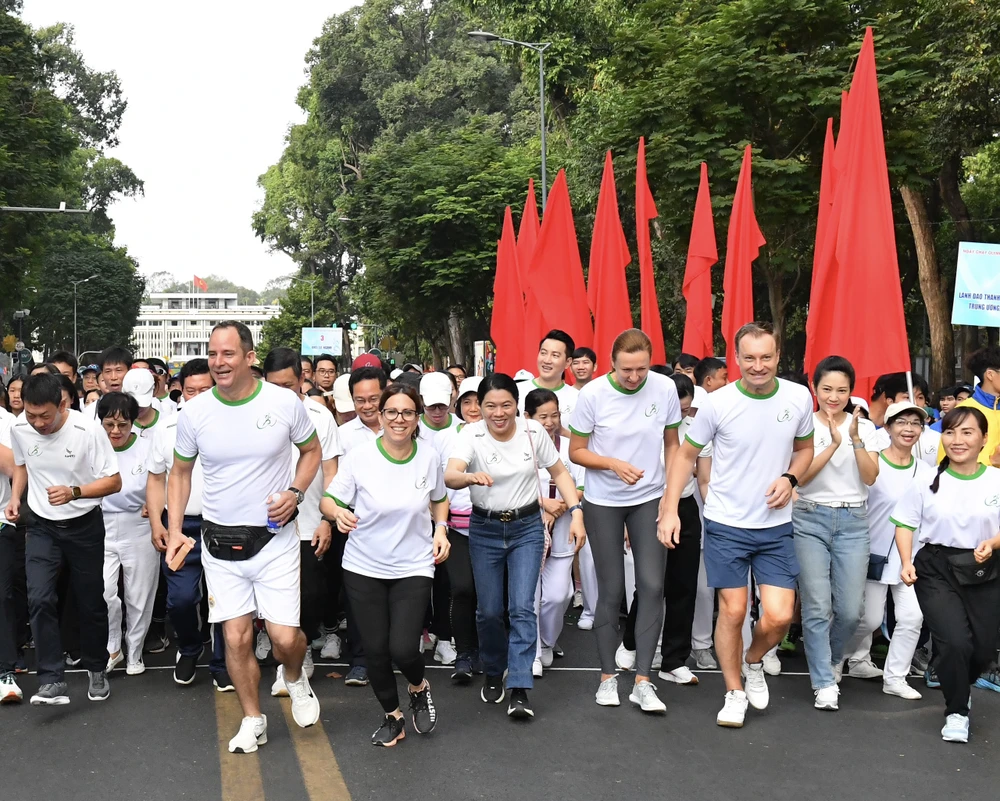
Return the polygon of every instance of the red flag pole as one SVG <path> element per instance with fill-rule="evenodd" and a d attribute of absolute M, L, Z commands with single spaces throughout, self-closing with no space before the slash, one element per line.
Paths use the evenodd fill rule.
<path fill-rule="evenodd" d="M 666 356 L 662 330 L 662 323 L 657 300 L 651 249 L 649 226 L 650 221 L 659 215 L 648 182 L 646 166 L 644 137 L 640 137 L 638 148 L 635 205 L 636 211 L 637 241 L 640 272 L 640 281 L 641 329 L 651 338 L 653 353 L 652 360 L 653 364 L 666 364 Z"/>

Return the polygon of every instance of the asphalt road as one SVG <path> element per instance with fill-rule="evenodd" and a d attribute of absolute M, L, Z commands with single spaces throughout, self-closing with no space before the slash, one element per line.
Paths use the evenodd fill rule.
<path fill-rule="evenodd" d="M 344 801 L 348 799 L 572 799 L 576 801 L 661 798 L 704 799 L 956 799 L 995 797 L 1000 753 L 1000 695 L 975 689 L 971 741 L 966 745 L 942 743 L 943 701 L 916 679 L 925 699 L 913 703 L 881 694 L 881 683 L 844 679 L 839 713 L 815 711 L 802 656 L 784 657 L 784 675 L 769 679 L 771 705 L 764 713 L 750 710 L 743 730 L 721 729 L 713 722 L 724 696 L 721 675 L 701 672 L 697 688 L 658 683 L 668 714 L 648 717 L 626 702 L 630 676 L 620 679 L 622 707 L 600 708 L 592 700 L 599 679 L 593 635 L 568 626 L 561 643 L 567 652 L 531 693 L 536 719 L 523 723 L 507 720 L 504 706 L 488 706 L 479 701 L 478 686 L 452 687 L 449 671 L 437 667 L 428 671 L 439 716 L 436 732 L 422 738 L 409 727 L 407 739 L 391 750 L 373 748 L 369 737 L 379 724 L 380 709 L 370 688 L 351 688 L 326 673 L 345 673 L 344 666 L 318 665 L 313 685 L 322 703 L 322 723 L 305 731 L 292 724 L 287 700 L 265 698 L 270 741 L 254 755 L 229 755 L 225 748 L 241 717 L 235 694 L 216 694 L 205 669 L 190 688 L 172 683 L 169 653 L 147 658 L 148 673 L 137 678 L 115 672 L 109 702 L 87 702 L 85 674 L 69 674 L 72 704 L 62 707 L 6 706 L 0 710 L 1 755 L 0 798 L 31 801 L 67 797 L 80 801 L 178 801 L 182 799 L 237 801 Z M 19 677 L 27 696 L 38 685 L 34 675 Z M 267 668 L 266 685 L 273 679 L 273 668 Z"/>

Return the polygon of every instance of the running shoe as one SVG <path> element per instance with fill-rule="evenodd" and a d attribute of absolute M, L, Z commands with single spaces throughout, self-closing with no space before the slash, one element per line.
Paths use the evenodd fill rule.
<path fill-rule="evenodd" d="M 331 632 L 326 635 L 325 640 L 321 646 L 320 655 L 322 659 L 335 660 L 341 658 L 342 650 L 342 642 L 340 638 L 336 633 Z"/>
<path fill-rule="evenodd" d="M 293 682 L 285 680 L 286 688 L 291 699 L 291 705 L 293 718 L 299 727 L 306 728 L 316 724 L 319 720 L 321 711 L 319 702 L 311 688 L 308 676 L 302 671 L 299 679 Z"/>
<path fill-rule="evenodd" d="M 23 699 L 23 693 L 15 681 L 15 676 L 13 672 L 6 672 L 0 676 L 0 704 L 5 704 L 20 703 Z"/>
<path fill-rule="evenodd" d="M 481 693 L 481 698 L 485 703 L 498 704 L 503 701 L 505 694 L 503 680 L 503 676 L 492 676 L 486 675 Z"/>
<path fill-rule="evenodd" d="M 259 717 L 243 717 L 240 729 L 236 736 L 230 740 L 228 747 L 229 753 L 238 753 L 249 754 L 257 751 L 259 746 L 267 743 L 267 717 L 263 714 Z"/>
<path fill-rule="evenodd" d="M 718 664 L 712 653 L 711 649 L 696 649 L 692 651 L 692 655 L 695 659 L 695 668 L 701 670 L 718 670 Z"/>
<path fill-rule="evenodd" d="M 923 697 L 917 690 L 909 685 L 904 678 L 896 680 L 883 682 L 883 693 L 899 697 L 908 700 L 919 700 Z"/>
<path fill-rule="evenodd" d="M 832 686 L 819 689 L 814 691 L 815 698 L 814 705 L 816 709 L 828 711 L 837 711 L 839 708 L 839 689 L 836 684 Z"/>
<path fill-rule="evenodd" d="M 457 651 L 449 640 L 439 640 L 434 650 L 434 661 L 438 662 L 446 666 L 454 664 L 457 658 Z"/>
<path fill-rule="evenodd" d="M 415 731 L 420 734 L 429 734 L 436 726 L 436 709 L 431 696 L 429 683 L 425 680 L 422 689 L 416 692 L 409 692 L 412 723 Z"/>
<path fill-rule="evenodd" d="M 534 658 L 532 665 L 532 674 L 534 678 L 542 678 L 544 674 L 544 668 L 542 662 L 540 658 Z"/>
<path fill-rule="evenodd" d="M 314 674 L 315 666 L 311 649 L 307 648 L 303 662 L 302 669 L 306 676 L 311 680 Z"/>
<path fill-rule="evenodd" d="M 572 605 L 573 608 L 583 608 L 583 599 L 582 590 L 577 589 L 574 593 Z"/>
<path fill-rule="evenodd" d="M 450 677 L 457 683 L 464 685 L 471 683 L 473 673 L 473 668 L 472 657 L 467 654 L 459 654 L 456 659 L 454 669 Z"/>
<path fill-rule="evenodd" d="M 285 682 L 284 671 L 284 666 L 279 664 L 276 671 L 276 677 L 271 688 L 271 697 L 288 697 L 289 695 Z"/>
<path fill-rule="evenodd" d="M 594 626 L 594 619 L 590 617 L 581 616 L 578 621 L 577 627 L 582 630 L 589 631 L 593 630 Z"/>
<path fill-rule="evenodd" d="M 544 668 L 548 668 L 552 666 L 554 659 L 553 647 L 543 645 L 541 648 L 541 656 L 540 654 L 541 663 Z"/>
<path fill-rule="evenodd" d="M 918 675 L 922 674 L 928 669 L 930 662 L 930 655 L 929 650 L 926 646 L 916 649 L 911 661 L 911 665 Z"/>
<path fill-rule="evenodd" d="M 437 635 L 425 631 L 422 635 L 420 643 L 422 652 L 432 652 L 435 650 L 438 640 Z"/>
<path fill-rule="evenodd" d="M 230 692 L 235 692 L 235 687 L 227 670 L 223 669 L 213 675 L 213 683 L 217 692 L 223 693 Z"/>
<path fill-rule="evenodd" d="M 773 676 L 777 676 L 781 674 L 782 667 L 781 662 L 776 653 L 767 652 L 764 656 L 762 661 L 764 672 L 768 675 Z"/>
<path fill-rule="evenodd" d="M 175 669 L 173 673 L 173 680 L 179 685 L 186 686 L 192 684 L 195 679 L 198 655 L 184 656 L 178 652 L 175 664 Z"/>
<path fill-rule="evenodd" d="M 682 666 L 671 671 L 659 671 L 658 676 L 665 681 L 683 685 L 697 685 L 699 682 L 698 678 L 687 666 Z"/>
<path fill-rule="evenodd" d="M 257 633 L 255 651 L 255 657 L 260 661 L 266 660 L 272 649 L 271 643 L 266 629 L 262 629 Z"/>
<path fill-rule="evenodd" d="M 838 664 L 832 664 L 831 666 L 834 676 L 836 684 L 838 685 L 842 682 L 843 674 L 843 661 Z"/>
<path fill-rule="evenodd" d="M 68 695 L 68 688 L 66 682 L 59 682 L 41 685 L 37 693 L 32 696 L 29 703 L 34 706 L 45 705 L 65 705 L 70 703 L 70 699 Z"/>
<path fill-rule="evenodd" d="M 762 710 L 768 706 L 769 700 L 769 693 L 762 663 L 750 664 L 744 661 L 742 667 L 743 674 L 746 678 L 745 687 L 745 693 L 748 701 L 755 709 Z"/>
<path fill-rule="evenodd" d="M 508 716 L 514 719 L 526 719 L 533 718 L 534 714 L 530 704 L 526 690 L 522 688 L 516 688 L 511 690 L 511 697 L 507 713 Z"/>
<path fill-rule="evenodd" d="M 405 722 L 402 717 L 397 718 L 392 715 L 386 715 L 380 727 L 372 736 L 372 744 L 381 747 L 392 747 L 405 738 Z"/>
<path fill-rule="evenodd" d="M 869 658 L 861 661 L 849 663 L 848 668 L 848 676 L 852 678 L 861 679 L 874 679 L 883 678 L 883 670 L 879 669 Z"/>
<path fill-rule="evenodd" d="M 554 658 L 564 658 L 565 654 L 564 650 L 560 647 L 557 642 L 552 648 Z"/>
<path fill-rule="evenodd" d="M 730 728 L 742 728 L 744 724 L 748 703 L 746 692 L 735 690 L 726 692 L 724 707 L 717 715 L 717 725 Z"/>
<path fill-rule="evenodd" d="M 630 671 L 634 669 L 636 660 L 636 651 L 627 649 L 624 644 L 620 644 L 616 652 L 615 657 L 616 666 L 621 670 L 626 671 Z"/>
<path fill-rule="evenodd" d="M 658 649 L 654 654 L 651 663 L 651 671 L 659 671 L 662 667 L 662 654 Z"/>
<path fill-rule="evenodd" d="M 28 674 L 28 669 L 25 661 L 23 656 L 15 660 L 14 665 L 13 664 L 15 674 Z"/>
<path fill-rule="evenodd" d="M 629 697 L 630 702 L 640 707 L 643 712 L 657 714 L 661 714 L 666 712 L 666 706 L 658 697 L 656 693 L 656 687 L 650 682 L 645 680 L 634 684 L 633 689 Z"/>
<path fill-rule="evenodd" d="M 141 657 L 138 660 L 134 661 L 129 660 L 126 666 L 126 675 L 133 676 L 141 675 L 147 670 Z"/>
<path fill-rule="evenodd" d="M 924 672 L 924 678 L 926 686 L 931 689 L 939 689 L 941 685 L 935 670 L 931 665 Z"/>
<path fill-rule="evenodd" d="M 151 630 L 147 635 L 144 643 L 143 652 L 150 654 L 156 654 L 164 652 L 169 645 L 170 641 L 162 630 L 155 632 Z"/>
<path fill-rule="evenodd" d="M 982 674 L 975 682 L 975 686 L 982 689 L 989 690 L 1000 693 L 1000 667 L 994 664 Z"/>
<path fill-rule="evenodd" d="M 125 656 L 123 651 L 119 651 L 117 654 L 109 656 L 109 657 L 105 671 L 110 675 L 114 669 L 125 661 Z"/>
<path fill-rule="evenodd" d="M 947 742 L 967 743 L 969 736 L 970 720 L 968 716 L 959 714 L 952 714 L 947 716 L 945 724 L 941 731 L 942 739 Z"/>
<path fill-rule="evenodd" d="M 368 686 L 369 682 L 367 668 L 362 665 L 354 665 L 349 671 L 345 678 L 345 685 L 350 686 Z"/>
<path fill-rule="evenodd" d="M 796 650 L 796 643 L 788 632 L 784 637 L 778 647 L 778 650 L 787 653 L 794 653 Z"/>
<path fill-rule="evenodd" d="M 103 701 L 108 699 L 110 695 L 110 685 L 105 671 L 88 671 L 89 680 L 88 689 L 88 699 L 92 701 Z"/>
<path fill-rule="evenodd" d="M 596 704 L 603 706 L 620 706 L 620 700 L 618 690 L 617 676 L 614 676 L 602 681 L 596 694 Z"/>
<path fill-rule="evenodd" d="M 72 653 L 66 652 L 64 655 L 64 662 L 66 667 L 72 668 L 78 666 L 81 662 L 81 655 L 78 653 Z"/>

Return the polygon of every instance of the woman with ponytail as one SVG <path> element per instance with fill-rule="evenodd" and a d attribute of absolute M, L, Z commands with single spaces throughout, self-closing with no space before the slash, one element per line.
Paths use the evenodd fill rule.
<path fill-rule="evenodd" d="M 1000 470 L 977 461 L 988 437 L 988 423 L 983 413 L 974 407 L 956 407 L 942 420 L 942 444 L 946 453 L 931 484 L 916 481 L 896 505 L 890 518 L 896 528 L 896 543 L 902 561 L 901 580 L 914 589 L 935 645 L 934 663 L 946 704 L 946 722 L 941 733 L 945 741 L 967 743 L 969 734 L 970 687 L 993 659 L 1000 620 L 1000 559 L 993 554 L 1000 544 Z M 916 531 L 919 552 L 912 556 Z"/>

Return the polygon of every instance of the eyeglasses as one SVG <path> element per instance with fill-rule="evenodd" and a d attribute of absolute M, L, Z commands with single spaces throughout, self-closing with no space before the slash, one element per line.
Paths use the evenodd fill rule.
<path fill-rule="evenodd" d="M 120 422 L 102 421 L 102 424 L 106 431 L 124 431 L 128 429 L 132 426 L 132 422 Z"/>
<path fill-rule="evenodd" d="M 353 401 L 356 406 L 377 406 L 381 396 L 377 395 L 375 396 L 370 396 L 366 398 L 358 396 L 353 397 Z"/>
<path fill-rule="evenodd" d="M 336 374 L 336 369 L 315 369 L 315 374 L 319 376 L 330 376 Z"/>
<path fill-rule="evenodd" d="M 401 417 L 404 422 L 413 422 L 417 417 L 417 412 L 413 409 L 408 409 L 400 410 L 392 408 L 382 410 L 382 415 L 390 422 L 394 421 Z"/>
<path fill-rule="evenodd" d="M 923 429 L 923 424 L 921 421 L 901 420 L 893 420 L 893 425 L 901 429 L 910 428 L 919 429 Z"/>

